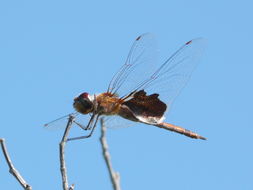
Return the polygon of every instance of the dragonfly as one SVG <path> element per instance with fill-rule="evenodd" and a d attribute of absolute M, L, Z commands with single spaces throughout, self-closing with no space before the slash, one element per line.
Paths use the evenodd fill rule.
<path fill-rule="evenodd" d="M 194 69 L 199 61 L 199 58 L 203 52 L 205 45 L 205 39 L 201 38 L 197 38 L 189 41 L 184 44 L 163 63 L 159 66 L 157 63 L 157 52 L 156 41 L 154 35 L 150 33 L 145 33 L 136 38 L 130 49 L 125 63 L 120 68 L 112 78 L 105 92 L 98 94 L 91 94 L 84 92 L 74 98 L 73 106 L 76 112 L 73 114 L 76 116 L 88 115 L 87 126 L 76 122 L 77 125 L 83 129 L 90 130 L 89 134 L 84 136 L 69 138 L 68 141 L 73 140 L 83 139 L 91 137 L 97 125 L 99 118 L 104 117 L 110 121 L 110 118 L 116 118 L 120 120 L 130 121 L 132 123 L 141 123 L 161 128 L 181 134 L 191 138 L 206 140 L 206 138 L 196 133 L 176 125 L 165 122 L 165 117 L 173 102 L 189 80 Z M 45 125 L 50 126 L 54 121 Z M 109 121 L 107 125 L 111 123 Z"/>

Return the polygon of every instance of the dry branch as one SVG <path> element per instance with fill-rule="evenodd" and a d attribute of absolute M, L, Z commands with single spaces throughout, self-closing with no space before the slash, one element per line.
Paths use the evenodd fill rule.
<path fill-rule="evenodd" d="M 5 139 L 1 138 L 0 139 L 1 149 L 2 149 L 5 159 L 9 167 L 9 172 L 15 177 L 22 187 L 26 190 L 32 190 L 32 188 L 29 184 L 28 185 L 24 179 L 17 170 L 14 166 L 12 162 L 8 153 L 7 148 L 5 144 Z"/>
<path fill-rule="evenodd" d="M 113 186 L 114 190 L 121 190 L 120 183 L 120 177 L 119 173 L 114 171 L 112 165 L 111 161 L 111 157 L 108 148 L 109 150 L 108 144 L 106 138 L 106 128 L 104 124 L 103 118 L 99 121 L 101 121 L 101 135 L 100 140 L 102 147 L 103 152 L 103 156 L 107 166 L 111 181 L 111 182 Z"/>
<path fill-rule="evenodd" d="M 64 134 L 61 141 L 59 145 L 60 155 L 60 167 L 62 178 L 62 180 L 63 190 L 74 190 L 74 184 L 73 184 L 69 187 L 68 183 L 67 172 L 65 160 L 65 143 L 66 145 L 68 135 L 74 119 L 74 116 L 70 115 L 69 118 Z"/>

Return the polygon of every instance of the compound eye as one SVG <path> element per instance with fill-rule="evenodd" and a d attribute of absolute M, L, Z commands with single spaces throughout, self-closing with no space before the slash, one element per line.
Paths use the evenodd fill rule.
<path fill-rule="evenodd" d="M 88 110 L 92 109 L 93 105 L 90 101 L 83 101 L 82 104 L 86 110 Z"/>
<path fill-rule="evenodd" d="M 79 97 L 86 99 L 88 98 L 89 94 L 85 92 L 81 94 L 80 95 Z"/>

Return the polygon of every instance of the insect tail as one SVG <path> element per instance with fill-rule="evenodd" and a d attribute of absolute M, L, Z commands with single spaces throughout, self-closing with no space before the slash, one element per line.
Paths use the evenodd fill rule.
<path fill-rule="evenodd" d="M 196 133 L 191 131 L 175 125 L 163 122 L 161 123 L 155 125 L 155 126 L 168 130 L 179 133 L 191 138 L 206 140 L 206 138 L 201 136 Z"/>

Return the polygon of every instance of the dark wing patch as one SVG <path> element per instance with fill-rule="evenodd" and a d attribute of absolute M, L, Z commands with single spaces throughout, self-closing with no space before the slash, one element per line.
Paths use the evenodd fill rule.
<path fill-rule="evenodd" d="M 149 117 L 162 117 L 167 108 L 166 104 L 159 100 L 158 96 L 160 95 L 158 94 L 152 94 L 147 96 L 145 91 L 144 90 L 140 90 L 134 94 L 133 98 L 123 103 L 123 105 L 127 106 L 135 115 L 139 115 Z"/>

